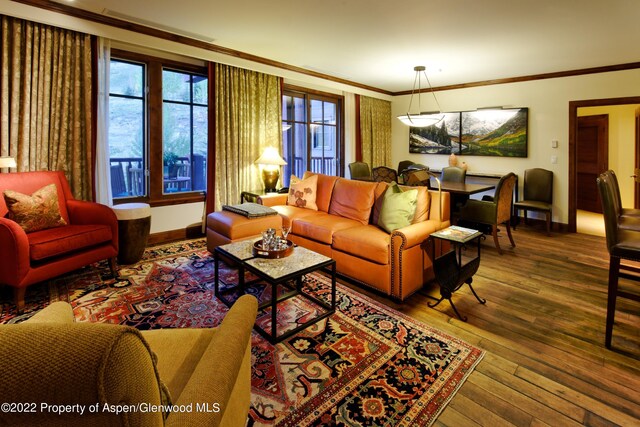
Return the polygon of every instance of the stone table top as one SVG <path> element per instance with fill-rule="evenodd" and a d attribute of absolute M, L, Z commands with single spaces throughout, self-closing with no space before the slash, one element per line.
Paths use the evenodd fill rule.
<path fill-rule="evenodd" d="M 276 259 L 271 259 L 255 257 L 252 252 L 252 248 L 253 242 L 260 239 L 252 239 L 228 244 L 220 246 L 220 249 L 226 252 L 273 279 L 277 279 L 313 267 L 331 260 L 330 258 L 300 246 L 296 246 L 291 255 L 284 258 Z"/>

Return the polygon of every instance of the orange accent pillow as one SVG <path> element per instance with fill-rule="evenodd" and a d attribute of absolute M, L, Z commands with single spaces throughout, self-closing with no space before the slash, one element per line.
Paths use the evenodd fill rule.
<path fill-rule="evenodd" d="M 290 181 L 290 185 L 287 203 L 289 205 L 314 210 L 318 210 L 318 207 L 316 203 L 317 191 L 317 186 L 318 176 L 314 175 L 301 180 L 294 175 L 292 175 Z"/>
<path fill-rule="evenodd" d="M 11 190 L 5 190 L 3 193 L 6 205 L 9 211 L 8 218 L 16 222 L 28 233 L 40 230 L 66 225 L 66 221 L 61 217 L 59 206 L 57 188 L 55 184 L 50 184 L 36 191 L 30 196 Z"/>

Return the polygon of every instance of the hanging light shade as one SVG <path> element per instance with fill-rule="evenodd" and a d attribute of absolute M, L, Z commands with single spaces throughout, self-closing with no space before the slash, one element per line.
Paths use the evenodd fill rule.
<path fill-rule="evenodd" d="M 414 70 L 416 74 L 407 113 L 396 117 L 405 125 L 413 127 L 426 127 L 437 124 L 444 119 L 444 115 L 441 112 L 440 106 L 426 73 L 426 68 L 423 66 L 415 66 Z M 437 106 L 438 106 L 438 111 L 432 112 L 421 112 L 421 78 L 423 74 L 426 81 Z M 413 114 L 411 112 L 411 108 L 414 94 L 416 91 L 416 82 L 418 89 L 418 112 Z"/>

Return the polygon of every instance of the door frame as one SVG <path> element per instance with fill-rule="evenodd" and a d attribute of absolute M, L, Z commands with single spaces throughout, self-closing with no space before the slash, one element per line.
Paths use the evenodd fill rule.
<path fill-rule="evenodd" d="M 600 106 L 608 106 L 630 104 L 640 104 L 640 96 L 634 97 L 612 98 L 572 101 L 569 102 L 569 140 L 568 138 L 569 160 L 568 176 L 569 184 L 568 223 L 568 231 L 576 233 L 577 213 L 577 143 L 576 139 L 577 133 L 577 112 L 578 108 Z"/>

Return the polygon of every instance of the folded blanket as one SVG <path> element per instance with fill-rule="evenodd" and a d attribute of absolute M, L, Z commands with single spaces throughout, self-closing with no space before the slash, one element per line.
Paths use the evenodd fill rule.
<path fill-rule="evenodd" d="M 248 218 L 256 218 L 260 217 L 274 215 L 278 212 L 270 207 L 254 203 L 242 203 L 244 204 L 232 205 L 223 205 L 222 209 L 228 211 L 244 216 Z"/>

